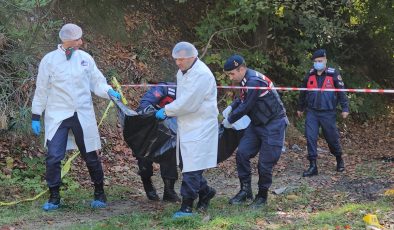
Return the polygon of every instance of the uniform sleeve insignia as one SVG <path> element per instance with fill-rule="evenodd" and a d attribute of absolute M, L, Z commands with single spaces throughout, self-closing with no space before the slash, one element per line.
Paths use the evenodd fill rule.
<path fill-rule="evenodd" d="M 341 75 L 338 75 L 337 78 L 338 80 L 342 81 L 342 79 Z"/>
<path fill-rule="evenodd" d="M 335 72 L 335 68 L 328 68 L 328 70 L 326 70 L 330 73 L 334 73 Z"/>

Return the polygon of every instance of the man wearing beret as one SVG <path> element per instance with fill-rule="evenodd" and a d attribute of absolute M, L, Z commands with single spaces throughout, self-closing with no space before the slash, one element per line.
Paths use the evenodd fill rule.
<path fill-rule="evenodd" d="M 233 55 L 224 63 L 224 71 L 231 80 L 236 82 L 245 87 L 267 87 L 263 89 L 242 89 L 240 97 L 235 100 L 228 108 L 231 112 L 227 119 L 223 120 L 223 125 L 227 128 L 231 128 L 233 123 L 245 115 L 250 117 L 251 123 L 246 130 L 240 142 L 236 156 L 237 169 L 240 182 L 240 190 L 234 197 L 229 200 L 229 204 L 239 204 L 244 202 L 248 199 L 253 199 L 253 195 L 251 187 L 251 172 L 250 159 L 254 157 L 260 152 L 259 156 L 258 167 L 259 178 L 258 185 L 258 192 L 251 205 L 252 208 L 258 208 L 267 203 L 268 190 L 272 183 L 272 173 L 274 165 L 276 164 L 280 157 L 284 143 L 285 132 L 288 122 L 285 109 L 281 100 L 270 79 L 266 76 L 254 70 L 247 68 L 244 58 L 238 55 Z"/>
<path fill-rule="evenodd" d="M 313 53 L 312 59 L 313 61 L 313 68 L 306 74 L 301 87 L 311 89 L 307 91 L 301 91 L 299 98 L 297 113 L 298 117 L 302 117 L 304 110 L 306 110 L 305 130 L 305 134 L 307 141 L 308 155 L 307 157 L 310 162 L 309 168 L 303 173 L 303 177 L 310 177 L 318 174 L 317 163 L 316 165 L 317 155 L 317 141 L 319 133 L 319 127 L 321 127 L 325 138 L 328 144 L 330 151 L 336 158 L 336 171 L 341 172 L 345 170 L 344 162 L 342 156 L 342 151 L 339 139 L 339 135 L 336 124 L 336 108 L 339 100 L 342 110 L 342 117 L 345 119 L 349 114 L 348 100 L 345 92 L 324 91 L 324 89 L 344 89 L 344 84 L 338 70 L 327 66 L 326 50 L 320 49 Z M 321 91 L 312 89 L 322 89 Z"/>
<path fill-rule="evenodd" d="M 40 120 L 43 112 L 45 113 L 45 144 L 47 148 L 46 165 L 46 179 L 50 194 L 49 200 L 42 207 L 46 212 L 60 208 L 60 196 L 59 189 L 61 185 L 61 162 L 64 158 L 67 149 L 74 149 L 78 148 L 87 167 L 94 186 L 94 199 L 91 203 L 91 208 L 101 208 L 106 207 L 106 197 L 104 191 L 104 175 L 101 162 L 98 156 L 97 152 L 101 145 L 92 99 L 92 92 L 98 96 L 109 99 L 109 95 L 120 99 L 120 94 L 114 90 L 107 83 L 106 79 L 96 65 L 92 57 L 87 53 L 79 49 L 82 44 L 82 29 L 74 24 L 66 24 L 60 29 L 59 36 L 62 42 L 57 49 L 45 55 L 39 66 L 35 92 L 32 104 L 32 131 L 39 136 L 41 128 Z"/>

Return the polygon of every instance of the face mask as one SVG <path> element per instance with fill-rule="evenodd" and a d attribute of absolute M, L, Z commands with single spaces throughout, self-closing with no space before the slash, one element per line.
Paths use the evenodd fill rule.
<path fill-rule="evenodd" d="M 314 62 L 314 68 L 319 71 L 324 69 L 325 67 L 325 63 L 323 62 Z"/>

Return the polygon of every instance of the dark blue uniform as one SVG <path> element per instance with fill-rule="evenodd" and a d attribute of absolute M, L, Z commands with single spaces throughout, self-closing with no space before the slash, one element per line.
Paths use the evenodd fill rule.
<path fill-rule="evenodd" d="M 317 157 L 317 142 L 319 131 L 319 127 L 321 127 L 325 138 L 328 144 L 330 151 L 334 156 L 339 157 L 343 154 L 339 140 L 339 135 L 336 124 L 336 108 L 339 101 L 343 112 L 349 112 L 348 100 L 346 96 L 345 92 L 324 91 L 302 91 L 300 94 L 298 106 L 298 111 L 302 111 L 306 110 L 305 135 L 307 140 L 308 154 L 308 159 L 314 161 Z M 326 68 L 324 72 L 320 75 L 317 75 L 317 71 L 315 69 L 311 69 L 304 79 L 301 87 L 306 88 L 344 89 L 344 84 L 338 71 L 333 68 Z"/>
<path fill-rule="evenodd" d="M 142 111 L 149 106 L 154 106 L 157 110 L 163 107 L 167 104 L 173 101 L 176 97 L 176 90 L 175 83 L 169 82 L 160 82 L 159 85 L 170 85 L 168 86 L 155 86 L 150 89 L 145 93 L 140 101 L 140 104 L 136 111 L 138 112 Z M 178 176 L 176 164 L 176 157 L 175 152 L 170 159 L 166 161 L 160 162 L 160 169 L 161 175 L 163 179 L 168 179 L 177 180 Z M 144 158 L 137 158 L 138 162 L 139 170 L 139 175 L 143 178 L 150 178 L 153 174 L 153 163 L 151 160 Z M 168 118 L 171 119 L 176 119 L 174 118 Z"/>
<path fill-rule="evenodd" d="M 272 183 L 272 171 L 275 164 L 279 160 L 284 142 L 285 132 L 288 121 L 284 107 L 276 90 L 260 90 L 250 89 L 241 91 L 241 97 L 235 100 L 231 105 L 232 111 L 227 120 L 232 124 L 246 114 L 250 117 L 251 123 L 245 131 L 244 135 L 240 142 L 236 156 L 238 175 L 242 184 L 245 183 L 250 184 L 251 178 L 250 158 L 254 157 L 260 152 L 258 165 L 259 179 L 258 185 L 260 190 L 268 190 Z M 260 87 L 273 87 L 273 83 L 265 76 L 252 69 L 247 69 L 245 76 L 241 82 L 241 86 Z"/>

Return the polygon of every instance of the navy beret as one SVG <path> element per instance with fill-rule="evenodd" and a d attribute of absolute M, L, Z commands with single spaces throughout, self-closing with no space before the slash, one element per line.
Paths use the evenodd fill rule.
<path fill-rule="evenodd" d="M 239 55 L 234 55 L 230 57 L 226 60 L 226 61 L 224 65 L 224 71 L 231 71 L 237 68 L 242 64 L 245 62 L 243 57 Z"/>
<path fill-rule="evenodd" d="M 316 50 L 313 54 L 311 59 L 314 60 L 315 58 L 322 57 L 326 57 L 326 50 L 324 49 L 318 49 L 320 50 Z"/>

